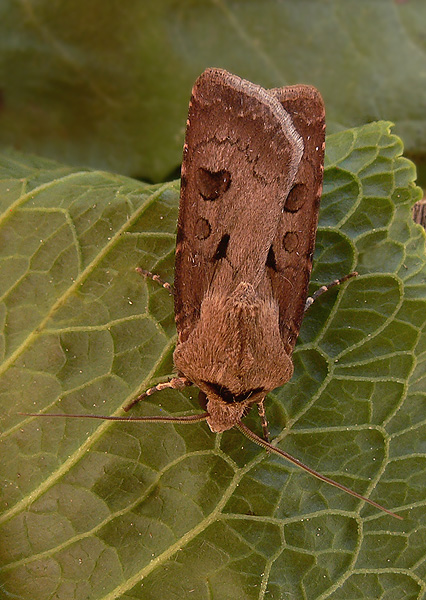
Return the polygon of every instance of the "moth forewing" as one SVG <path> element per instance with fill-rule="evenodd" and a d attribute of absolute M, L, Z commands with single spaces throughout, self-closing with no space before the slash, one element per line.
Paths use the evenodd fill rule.
<path fill-rule="evenodd" d="M 271 90 L 271 91 L 291 116 L 295 127 L 303 139 L 304 145 L 304 152 L 289 195 L 286 200 L 277 235 L 273 248 L 276 268 L 271 270 L 270 275 L 274 291 L 280 307 L 280 332 L 286 349 L 290 354 L 294 348 L 300 329 L 304 311 L 312 265 L 323 179 L 325 143 L 325 110 L 322 98 L 318 91 L 311 86 L 297 85 Z"/>

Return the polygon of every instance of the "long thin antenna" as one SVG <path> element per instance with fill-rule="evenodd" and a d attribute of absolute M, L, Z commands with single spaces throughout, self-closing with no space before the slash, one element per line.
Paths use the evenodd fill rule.
<path fill-rule="evenodd" d="M 378 509 L 400 520 L 404 520 L 401 516 L 396 514 L 370 499 L 363 496 L 343 485 L 323 475 L 306 465 L 296 458 L 284 451 L 264 440 L 258 436 L 240 421 L 236 426 L 247 438 L 265 449 L 281 456 L 320 480 L 325 482 L 359 499 L 364 501 Z"/>
<path fill-rule="evenodd" d="M 142 416 L 138 417 L 132 416 L 109 416 L 89 414 L 41 413 L 17 413 L 21 415 L 36 417 L 50 417 L 73 418 L 82 418 L 97 419 L 113 421 L 133 421 L 156 422 L 163 422 L 167 423 L 171 422 L 184 424 L 189 423 L 200 422 L 206 420 L 210 413 L 204 413 L 177 417 L 171 416 Z"/>
<path fill-rule="evenodd" d="M 402 516 L 398 515 L 372 500 L 366 497 L 314 470 L 286 452 L 274 446 L 267 441 L 258 436 L 240 421 L 236 426 L 240 432 L 253 442 L 267 450 L 280 456 L 322 481 L 327 483 L 367 503 L 397 519 L 403 520 Z M 172 416 L 110 416 L 87 414 L 45 413 L 17 413 L 24 416 L 41 417 L 66 418 L 84 418 L 114 421 L 121 421 L 130 422 L 134 421 L 153 422 L 176 423 L 184 424 L 205 421 L 209 416 L 208 412 L 192 415 L 186 415 L 178 417 Z"/>

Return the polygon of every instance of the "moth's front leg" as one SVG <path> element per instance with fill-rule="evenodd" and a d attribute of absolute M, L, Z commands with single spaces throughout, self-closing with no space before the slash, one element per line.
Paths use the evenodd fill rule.
<path fill-rule="evenodd" d="M 341 284 L 349 279 L 358 275 L 358 272 L 354 271 L 339 279 L 337 279 L 326 285 L 321 286 L 314 294 L 306 299 L 304 310 L 306 312 L 308 309 L 314 302 L 320 296 L 326 292 L 330 289 L 336 286 Z"/>
<path fill-rule="evenodd" d="M 264 398 L 259 402 L 257 403 L 257 407 L 259 416 L 261 420 L 261 422 L 263 433 L 263 438 L 268 442 L 270 441 L 269 438 L 268 422 L 267 421 L 266 414 L 264 406 L 264 402 L 265 398 Z"/>
<path fill-rule="evenodd" d="M 151 272 L 147 270 L 138 267 L 137 266 L 136 271 L 144 277 L 149 278 L 158 283 L 163 287 L 169 291 L 170 293 L 174 294 L 174 289 L 172 285 L 164 280 L 158 275 Z"/>
<path fill-rule="evenodd" d="M 123 406 L 123 410 L 127 412 L 132 407 L 137 403 L 147 397 L 158 391 L 166 389 L 176 389 L 180 390 L 186 387 L 193 385 L 185 376 L 172 378 L 170 381 L 160 383 L 150 388 L 137 397 L 133 399 L 127 404 Z"/>

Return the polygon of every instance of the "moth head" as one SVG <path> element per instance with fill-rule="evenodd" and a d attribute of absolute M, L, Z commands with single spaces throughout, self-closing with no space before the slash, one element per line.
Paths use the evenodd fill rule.
<path fill-rule="evenodd" d="M 199 401 L 201 405 L 209 414 L 207 422 L 211 430 L 216 433 L 222 432 L 232 428 L 247 414 L 253 404 L 260 402 L 265 396 L 266 392 L 263 388 L 259 388 L 248 390 L 244 393 L 234 394 L 227 388 L 216 383 L 203 381 L 200 385 Z"/>

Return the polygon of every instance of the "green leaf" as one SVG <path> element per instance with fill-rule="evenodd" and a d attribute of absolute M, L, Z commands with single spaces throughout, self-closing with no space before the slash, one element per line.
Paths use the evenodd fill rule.
<path fill-rule="evenodd" d="M 40 419 L 21 416 L 20 412 L 43 411 L 119 415 L 121 406 L 147 387 L 171 373 L 175 334 L 172 299 L 166 290 L 135 273 L 138 265 L 172 281 L 178 196 L 177 183 L 152 186 L 107 173 L 75 169 L 11 152 L 0 159 L 0 277 L 3 327 L 0 391 L 2 406 L 1 462 L 0 571 L 2 597 L 26 600 L 89 600 L 193 598 L 197 600 L 283 599 L 418 599 L 424 596 L 425 509 L 426 297 L 425 234 L 411 219 L 411 206 L 419 196 L 413 165 L 401 156 L 402 144 L 385 123 L 376 123 L 328 137 L 324 191 L 311 290 L 356 268 L 360 276 L 323 295 L 307 313 L 294 355 L 295 373 L 291 382 L 268 397 L 267 413 L 273 437 L 279 446 L 314 468 L 403 515 L 401 523 L 261 450 L 234 429 L 219 436 L 211 433 L 205 423 L 189 425 L 118 423 L 80 419 Z M 134 414 L 177 414 L 198 412 L 195 389 L 161 392 L 134 409 Z M 259 431 L 257 415 L 249 415 L 247 424 Z"/>
<path fill-rule="evenodd" d="M 185 121 L 191 89 L 196 77 L 207 67 L 221 67 L 266 87 L 303 83 L 314 84 L 323 94 L 327 108 L 327 126 L 329 132 L 379 119 L 391 120 L 402 137 L 409 152 L 424 164 L 426 152 L 426 43 L 425 39 L 426 3 L 422 0 L 302 0 L 263 0 L 191 1 L 163 0 L 131 2 L 94 0 L 79 0 L 65 6 L 46 0 L 29 3 L 3 0 L 0 7 L 0 147 L 11 145 L 73 164 L 85 164 L 154 181 L 165 180 L 180 163 Z"/>

